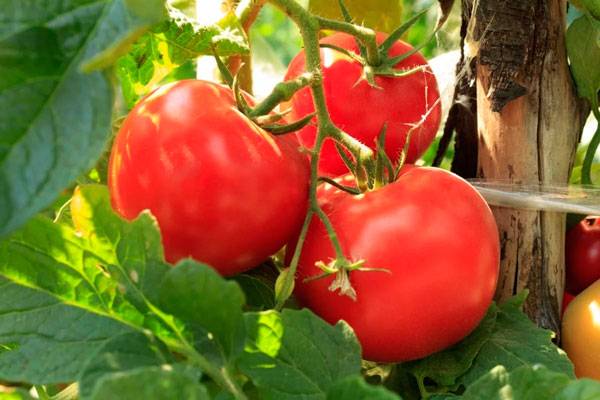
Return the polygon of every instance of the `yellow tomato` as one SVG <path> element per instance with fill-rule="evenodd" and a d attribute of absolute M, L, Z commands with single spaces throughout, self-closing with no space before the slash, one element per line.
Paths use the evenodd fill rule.
<path fill-rule="evenodd" d="M 345 0 L 344 4 L 346 5 L 355 22 L 363 25 L 378 31 L 390 33 L 402 23 L 402 0 Z M 309 7 L 310 11 L 323 17 L 341 20 L 343 19 L 338 0 L 310 0 Z"/>
<path fill-rule="evenodd" d="M 581 378 L 585 377 L 600 380 L 600 279 L 578 295 L 569 305 L 565 311 L 562 323 L 562 339 L 563 348 L 575 366 L 575 372 L 577 377 Z"/>

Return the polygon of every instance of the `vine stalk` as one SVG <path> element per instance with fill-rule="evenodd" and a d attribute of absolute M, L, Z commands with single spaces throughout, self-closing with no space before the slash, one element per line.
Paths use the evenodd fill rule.
<path fill-rule="evenodd" d="M 317 119 L 317 135 L 310 159 L 311 165 L 309 201 L 309 211 L 305 220 L 301 235 L 295 250 L 290 267 L 290 271 L 285 278 L 282 288 L 289 290 L 292 286 L 297 268 L 302 245 L 313 215 L 317 216 L 324 224 L 336 255 L 336 260 L 342 268 L 350 262 L 346 259 L 335 231 L 329 218 L 319 206 L 317 196 L 317 188 L 319 181 L 318 168 L 322 146 L 326 139 L 334 140 L 345 147 L 365 169 L 368 176 L 373 176 L 375 172 L 373 152 L 370 148 L 335 126 L 328 112 L 322 80 L 323 76 L 321 64 L 319 38 L 319 32 L 323 29 L 330 29 L 353 34 L 365 47 L 369 63 L 378 64 L 380 55 L 373 30 L 348 23 L 330 20 L 316 16 L 307 11 L 295 0 L 266 0 L 282 10 L 298 27 L 303 40 L 306 63 L 306 71 L 312 78 L 309 84 L 311 91 Z M 281 309 L 285 299 L 280 299 L 275 309 Z"/>

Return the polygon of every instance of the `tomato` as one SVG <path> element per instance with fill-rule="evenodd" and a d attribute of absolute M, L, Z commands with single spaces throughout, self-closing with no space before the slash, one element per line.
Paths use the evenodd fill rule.
<path fill-rule="evenodd" d="M 224 275 L 231 275 L 255 266 L 280 248 L 299 230 L 306 212 L 309 182 L 309 166 L 305 156 L 298 151 L 299 144 L 293 136 L 274 137 L 257 126 L 237 110 L 231 90 L 223 86 L 204 81 L 186 80 L 163 86 L 143 100 L 128 115 L 114 143 L 109 166 L 109 185 L 113 206 L 124 218 L 132 219 L 145 209 L 149 209 L 157 219 L 162 235 L 166 258 L 170 263 L 189 256 L 211 265 Z"/>
<path fill-rule="evenodd" d="M 562 345 L 568 356 L 574 365 L 576 376 L 580 378 L 591 378 L 600 379 L 600 281 L 597 281 L 582 292 L 571 302 L 565 311 L 562 322 Z"/>
<path fill-rule="evenodd" d="M 565 291 L 563 295 L 563 299 L 561 309 L 561 316 L 565 314 L 564 313 L 568 306 L 572 301 L 575 297 L 575 296 L 570 293 L 566 291 Z"/>
<path fill-rule="evenodd" d="M 587 217 L 567 232 L 565 253 L 566 255 L 566 282 L 567 290 L 576 295 L 600 278 L 600 219 L 593 217 Z"/>
<path fill-rule="evenodd" d="M 331 220 L 345 255 L 351 261 L 365 260 L 365 267 L 387 269 L 389 272 L 367 271 L 350 271 L 349 279 L 357 294 L 356 301 L 328 290 L 332 277 L 305 282 L 306 278 L 317 275 L 321 272 L 314 264 L 319 261 L 328 262 L 336 256 L 323 225 L 319 220 L 312 220 L 300 257 L 295 292 L 300 303 L 331 323 L 344 320 L 354 329 L 362 346 L 364 359 L 381 362 L 397 362 L 422 358 L 460 341 L 478 325 L 492 301 L 499 273 L 499 238 L 494 218 L 486 202 L 472 186 L 454 174 L 437 168 L 414 168 L 406 168 L 397 181 L 378 190 L 355 196 L 326 185 L 320 187 L 318 194 L 320 205 Z"/>
<path fill-rule="evenodd" d="M 362 64 L 335 50 L 323 48 L 321 52 L 323 71 L 323 81 L 327 106 L 333 122 L 340 128 L 372 148 L 384 125 L 387 123 L 386 152 L 392 160 L 396 160 L 403 149 L 407 134 L 413 125 L 420 123 L 424 115 L 428 115 L 424 121 L 412 132 L 406 161 L 411 163 L 417 160 L 432 142 L 440 125 L 441 111 L 437 82 L 425 59 L 419 54 L 414 54 L 394 67 L 398 69 L 407 69 L 425 64 L 426 69 L 401 78 L 377 76 L 375 80 L 379 88 L 372 87 L 365 80 L 361 80 Z M 322 175 L 337 176 L 348 172 L 333 143 L 327 140 L 323 148 L 319 166 Z M 295 94 L 290 102 L 292 119 L 299 119 L 315 111 L 309 88 L 304 88 Z M 354 37 L 341 33 L 337 33 L 320 41 L 359 53 Z M 304 52 L 300 52 L 290 63 L 285 79 L 290 80 L 305 72 L 305 59 Z M 298 132 L 301 143 L 306 146 L 313 147 L 316 135 L 316 125 L 310 124 Z M 413 47 L 399 40 L 390 49 L 390 56 L 396 56 L 410 51 Z M 386 35 L 380 33 L 377 37 L 379 42 L 383 41 Z"/>

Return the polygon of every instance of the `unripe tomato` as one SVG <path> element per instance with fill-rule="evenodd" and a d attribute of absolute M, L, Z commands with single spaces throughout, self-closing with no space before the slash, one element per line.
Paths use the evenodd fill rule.
<path fill-rule="evenodd" d="M 418 66 L 424 66 L 424 70 L 402 77 L 390 77 L 376 76 L 375 81 L 379 88 L 372 87 L 367 81 L 362 79 L 363 65 L 334 49 L 322 48 L 321 53 L 323 72 L 323 82 L 328 110 L 333 121 L 337 126 L 370 147 L 375 149 L 376 141 L 384 125 L 387 125 L 385 148 L 388 155 L 392 160 L 397 160 L 404 146 L 408 132 L 414 125 L 418 125 L 411 135 L 407 158 L 407 162 L 411 163 L 417 160 L 432 142 L 440 125 L 441 109 L 436 79 L 426 60 L 417 52 L 396 65 L 396 69 L 408 69 Z M 332 141 L 327 141 L 322 150 L 319 168 L 322 175 L 337 176 L 348 172 Z M 292 119 L 299 119 L 315 111 L 310 88 L 304 88 L 295 94 L 290 102 Z M 320 41 L 335 45 L 358 54 L 359 51 L 354 37 L 344 33 L 336 33 Z M 305 56 L 303 50 L 290 63 L 285 79 L 290 80 L 305 72 Z M 316 135 L 316 126 L 311 123 L 298 132 L 302 145 L 313 147 Z M 389 53 L 392 58 L 412 50 L 412 46 L 399 40 L 391 48 Z M 379 43 L 383 42 L 386 35 L 380 32 L 376 37 Z"/>
<path fill-rule="evenodd" d="M 571 302 L 565 311 L 562 322 L 562 345 L 568 356 L 574 365 L 576 376 L 580 378 L 589 378 L 600 379 L 600 281 L 597 281 L 582 292 Z"/>
<path fill-rule="evenodd" d="M 600 278 L 600 220 L 595 217 L 587 217 L 567 232 L 565 253 L 566 255 L 566 282 L 567 290 L 576 295 Z"/>
<path fill-rule="evenodd" d="M 479 193 L 464 180 L 447 171 L 435 168 L 406 168 L 397 181 L 378 190 L 355 196 L 326 185 L 319 187 L 318 198 L 321 206 L 335 228 L 343 251 L 350 261 L 364 260 L 365 267 L 385 269 L 389 272 L 363 271 L 350 272 L 349 278 L 357 296 L 356 301 L 329 290 L 333 277 L 304 282 L 306 278 L 313 277 L 322 273 L 314 264 L 319 261 L 328 262 L 336 256 L 323 224 L 315 218 L 311 224 L 301 254 L 296 283 L 296 294 L 299 302 L 332 324 L 343 319 L 353 328 L 362 346 L 364 359 L 381 362 L 398 362 L 422 358 L 460 341 L 476 327 L 487 311 L 495 291 L 499 270 L 499 241 L 497 227 L 490 209 Z"/>
<path fill-rule="evenodd" d="M 157 219 L 161 231 L 167 261 L 173 262 L 189 256 L 211 265 L 224 275 L 231 275 L 253 267 L 278 250 L 299 230 L 306 212 L 309 181 L 309 166 L 305 156 L 298 151 L 299 144 L 293 136 L 274 137 L 256 125 L 237 109 L 231 90 L 218 84 L 203 81 L 187 80 L 163 86 L 141 101 L 129 114 L 115 140 L 110 159 L 108 184 L 114 209 L 127 219 L 135 218 L 141 210 L 149 209 Z"/>

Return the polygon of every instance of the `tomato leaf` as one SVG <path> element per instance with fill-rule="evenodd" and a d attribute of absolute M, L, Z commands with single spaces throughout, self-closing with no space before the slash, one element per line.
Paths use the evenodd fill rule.
<path fill-rule="evenodd" d="M 170 19 L 158 25 L 151 31 L 142 36 L 133 46 L 130 52 L 119 60 L 117 70 L 127 104 L 130 109 L 142 97 L 161 84 L 180 78 L 177 74 L 181 67 L 203 55 L 213 55 L 213 47 L 220 56 L 226 56 L 248 53 L 249 48 L 244 31 L 235 15 L 229 14 L 217 24 L 203 26 L 176 9 L 169 8 Z M 193 78 L 195 74 L 191 74 L 188 78 Z"/>
<path fill-rule="evenodd" d="M 35 400 L 28 391 L 22 388 L 4 388 L 0 385 L 0 400 Z"/>
<path fill-rule="evenodd" d="M 553 332 L 537 327 L 521 310 L 527 292 L 523 292 L 499 306 L 496 324 L 490 337 L 482 347 L 474 361 L 472 367 L 459 379 L 459 383 L 468 386 L 497 366 L 501 366 L 509 372 L 521 366 L 529 366 L 537 364 L 543 364 L 553 371 L 563 373 L 569 377 L 574 377 L 573 366 L 564 352 L 552 343 Z"/>
<path fill-rule="evenodd" d="M 498 308 L 494 303 L 489 309 L 486 315 L 474 332 L 458 344 L 448 349 L 421 360 L 405 363 L 403 364 L 403 368 L 410 372 L 420 383 L 420 387 L 425 387 L 426 378 L 431 381 L 442 387 L 454 387 L 458 378 L 469 370 L 482 347 L 489 339 L 495 327 L 498 313 Z"/>
<path fill-rule="evenodd" d="M 101 379 L 106 379 L 107 374 L 117 374 L 141 367 L 150 366 L 158 366 L 166 364 L 171 360 L 163 345 L 153 337 L 139 332 L 132 332 L 116 336 L 106 342 L 90 360 L 86 365 L 79 380 L 79 394 L 82 399 L 89 398 L 95 387 L 95 384 Z"/>
<path fill-rule="evenodd" d="M 488 399 L 516 400 L 533 398 L 563 400 L 574 399 L 595 398 L 600 395 L 600 383 L 589 380 L 573 380 L 565 374 L 553 371 L 541 365 L 524 365 L 509 372 L 504 366 L 498 366 L 492 369 L 469 387 L 462 396 L 451 397 L 465 400 Z M 440 399 L 445 397 L 435 397 Z"/>
<path fill-rule="evenodd" d="M 162 367 L 144 367 L 116 374 L 109 375 L 99 380 L 90 399 L 95 400 L 132 399 L 161 400 L 167 398 L 171 399 L 204 400 L 210 399 L 206 388 L 198 381 L 198 377 L 176 368 L 166 366 Z"/>
<path fill-rule="evenodd" d="M 166 274 L 159 290 L 159 305 L 162 309 L 178 318 L 187 325 L 190 333 L 194 335 L 194 344 L 201 352 L 212 356 L 214 362 L 226 362 L 241 353 L 244 345 L 245 331 L 242 308 L 245 303 L 244 294 L 237 283 L 223 279 L 216 271 L 205 265 L 197 263 L 191 260 L 184 260 Z"/>
<path fill-rule="evenodd" d="M 149 311 L 145 301 L 158 302 L 158 290 L 165 274 L 171 269 L 164 261 L 163 250 L 158 226 L 155 219 L 147 212 L 142 213 L 137 219 L 129 223 L 120 218 L 112 209 L 107 187 L 102 185 L 83 185 L 75 189 L 71 204 L 71 213 L 74 225 L 78 234 L 87 240 L 95 251 L 103 253 L 106 264 L 106 268 L 113 278 L 121 284 L 126 298 L 145 313 Z"/>
<path fill-rule="evenodd" d="M 600 62 L 600 44 L 598 40 L 600 36 L 600 28 L 592 22 L 590 17 L 584 16 L 578 18 L 569 26 L 566 36 L 566 42 L 568 54 L 570 61 L 570 67 L 577 86 L 578 92 L 580 96 L 589 100 L 593 103 L 593 99 L 597 96 L 600 89 L 600 69 L 597 67 Z"/>
<path fill-rule="evenodd" d="M 342 379 L 331 386 L 327 394 L 327 400 L 401 400 L 401 397 L 396 394 L 389 391 L 381 386 L 375 386 L 367 384 L 361 376 L 352 376 Z"/>
<path fill-rule="evenodd" d="M 360 347 L 351 329 L 343 321 L 332 327 L 306 309 L 298 311 L 286 309 L 280 314 L 274 311 L 246 314 L 246 323 L 248 338 L 245 351 L 240 361 L 240 369 L 254 381 L 263 398 L 271 398 L 280 400 L 293 399 L 325 399 L 328 391 L 336 382 L 346 377 L 360 373 Z"/>
<path fill-rule="evenodd" d="M 240 286 L 244 292 L 248 306 L 254 311 L 260 311 L 273 308 L 275 307 L 273 284 L 269 285 L 266 280 L 249 274 L 240 274 L 233 278 Z"/>
<path fill-rule="evenodd" d="M 42 6 L 36 1 L 11 0 L 3 2 L 0 20 L 0 95 L 0 230 L 0 236 L 4 236 L 21 225 L 34 214 L 51 203 L 61 190 L 90 167 L 101 154 L 111 133 L 111 117 L 114 96 L 110 79 L 104 72 L 82 73 L 81 65 L 102 53 L 102 60 L 121 51 L 125 42 L 159 20 L 162 11 L 148 8 L 146 2 L 127 0 L 65 0 Z"/>
<path fill-rule="evenodd" d="M 594 380 L 588 379 L 580 379 L 570 383 L 556 396 L 556 400 L 574 400 L 589 399 L 600 398 L 600 382 Z"/>
<path fill-rule="evenodd" d="M 42 291 L 0 277 L 0 380 L 41 384 L 68 382 L 76 380 L 90 358 L 113 337 L 132 331 L 129 327 L 115 320 L 81 307 L 64 304 L 58 299 Z"/>

